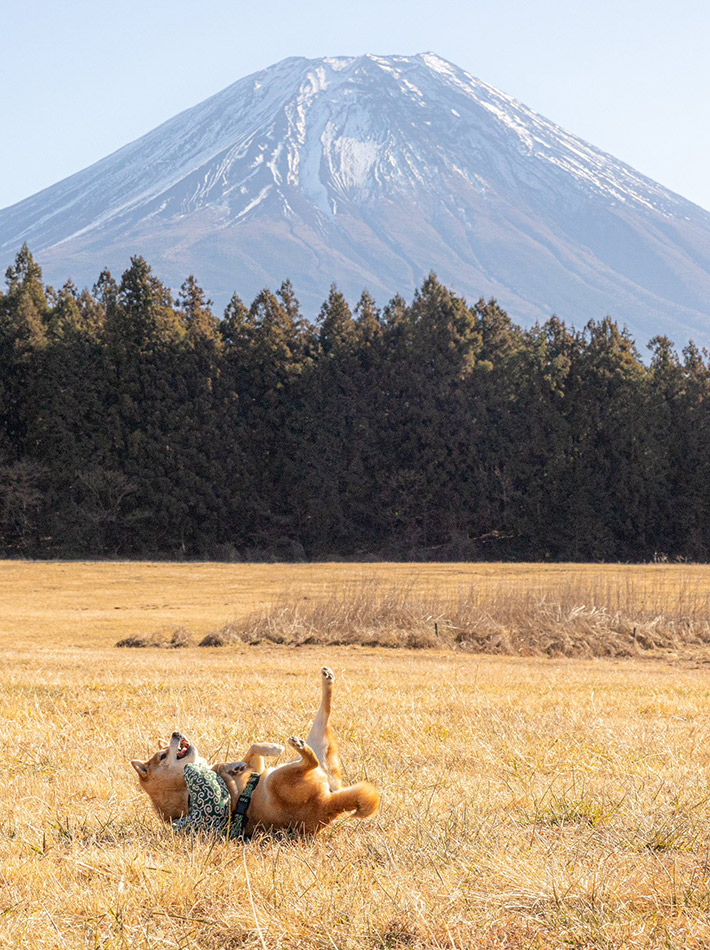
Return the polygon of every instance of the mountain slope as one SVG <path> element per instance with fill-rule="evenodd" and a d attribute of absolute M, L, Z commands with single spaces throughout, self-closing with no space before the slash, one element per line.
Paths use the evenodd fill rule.
<path fill-rule="evenodd" d="M 657 332 L 710 344 L 710 214 L 571 135 L 514 100 L 435 55 L 423 54 L 414 57 L 292 58 L 243 79 L 78 174 L 0 212 L 0 263 L 9 262 L 23 240 L 29 244 L 51 281 L 93 282 L 104 265 L 120 273 L 133 253 L 143 253 L 164 280 L 176 287 L 191 272 L 220 305 L 235 289 L 248 300 L 264 285 L 275 286 L 289 276 L 307 310 L 314 313 L 334 279 L 351 299 L 366 287 L 382 302 L 398 290 L 407 296 L 431 268 L 445 283 L 471 298 L 494 295 L 516 320 L 531 321 L 553 313 L 578 324 L 609 313 L 629 326 L 641 342 Z"/>

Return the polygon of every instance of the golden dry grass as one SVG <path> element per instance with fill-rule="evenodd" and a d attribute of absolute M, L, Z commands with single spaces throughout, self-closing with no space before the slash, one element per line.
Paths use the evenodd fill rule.
<path fill-rule="evenodd" d="M 649 612 L 707 616 L 710 609 L 710 567 L 694 565 L 654 565 L 632 566 L 563 564 L 549 565 L 525 564 L 243 564 L 127 562 L 44 562 L 0 561 L 0 645 L 15 643 L 90 646 L 110 646 L 123 636 L 168 634 L 181 627 L 200 637 L 230 621 L 241 619 L 284 598 L 304 602 L 320 599 L 374 577 L 379 584 L 408 587 L 445 598 L 474 591 L 481 607 L 537 596 L 556 603 L 572 590 L 589 601 L 602 603 L 612 611 L 629 604 Z"/>
<path fill-rule="evenodd" d="M 0 801 L 0 947 L 44 948 L 353 948 L 697 948 L 710 946 L 710 686 L 703 657 L 669 660 L 558 660 L 354 647 L 232 647 L 216 650 L 118 650 L 106 645 L 129 633 L 182 625 L 201 633 L 246 610 L 302 583 L 305 596 L 323 596 L 328 586 L 375 573 L 375 566 L 301 567 L 285 579 L 280 568 L 203 565 L 19 565 L 1 570 L 3 655 L 0 679 L 0 738 L 6 759 Z M 332 666 L 338 678 L 334 717 L 349 781 L 367 777 L 383 790 L 382 812 L 364 823 L 346 819 L 311 842 L 263 839 L 243 846 L 174 837 L 160 827 L 135 782 L 128 758 L 147 755 L 175 726 L 187 732 L 210 757 L 231 759 L 250 741 L 305 733 L 317 698 L 321 663 Z M 599 590 L 617 589 L 627 605 L 633 588 L 649 608 L 656 597 L 699 618 L 708 575 L 704 568 L 645 569 L 570 568 Z M 472 566 L 493 592 L 570 582 L 553 571 Z M 422 566 L 421 588 L 458 587 L 457 567 Z M 402 580 L 419 570 L 402 564 Z M 381 573 L 392 584 L 392 566 Z"/>
<path fill-rule="evenodd" d="M 673 599 L 661 588 L 630 586 L 631 577 L 625 585 L 590 573 L 586 576 L 557 580 L 542 590 L 526 588 L 521 578 L 514 589 L 494 589 L 479 586 L 456 590 L 424 588 L 413 580 L 388 584 L 376 577 L 344 585 L 316 599 L 285 594 L 272 603 L 228 623 L 199 642 L 202 647 L 232 644 L 352 645 L 454 649 L 467 652 L 520 655 L 575 656 L 635 656 L 660 651 L 677 656 L 707 654 L 710 643 L 710 597 L 700 591 L 678 590 Z M 170 638 L 120 640 L 119 646 L 159 645 L 176 647 L 188 645 L 189 637 L 184 629 L 177 629 Z M 636 586 L 645 581 L 643 574 L 632 579 Z"/>

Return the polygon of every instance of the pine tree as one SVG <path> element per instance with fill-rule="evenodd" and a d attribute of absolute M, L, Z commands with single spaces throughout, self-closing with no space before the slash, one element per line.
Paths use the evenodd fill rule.
<path fill-rule="evenodd" d="M 2 299 L 0 313 L 0 337 L 18 351 L 18 355 L 38 349 L 46 344 L 47 336 L 46 320 L 49 309 L 47 294 L 43 285 L 41 268 L 35 261 L 26 244 L 23 244 L 12 265 L 6 271 L 7 290 Z"/>
<path fill-rule="evenodd" d="M 643 551 L 648 542 L 648 517 L 652 487 L 645 468 L 649 437 L 644 406 L 646 372 L 629 334 L 607 316 L 602 321 L 590 321 L 585 329 L 584 342 L 577 364 L 572 367 L 567 387 L 567 409 L 574 434 L 574 466 L 570 478 L 575 502 L 570 506 L 571 550 L 573 559 L 618 559 L 628 556 L 631 545 Z"/>
<path fill-rule="evenodd" d="M 193 344 L 204 341 L 216 342 L 219 336 L 219 321 L 211 312 L 212 301 L 206 298 L 203 290 L 197 283 L 193 275 L 190 275 L 181 287 L 177 303 L 186 329 L 188 341 Z"/>
<path fill-rule="evenodd" d="M 235 291 L 225 309 L 224 315 L 219 327 L 220 333 L 223 341 L 228 348 L 235 348 L 240 352 L 246 351 L 252 338 L 253 326 L 249 310 Z"/>
<path fill-rule="evenodd" d="M 152 272 L 150 267 L 142 257 L 135 256 L 131 258 L 131 267 L 124 272 L 118 289 L 115 312 L 107 314 L 108 326 L 125 345 L 156 349 L 163 345 L 177 342 L 184 338 L 185 330 L 182 322 L 173 308 L 173 302 L 169 291 Z M 110 293 L 111 287 L 109 282 L 107 289 Z"/>
<path fill-rule="evenodd" d="M 341 349 L 354 347 L 357 337 L 357 328 L 349 307 L 344 297 L 334 283 L 330 289 L 328 298 L 322 306 L 318 317 L 319 335 L 319 344 L 326 355 Z"/>

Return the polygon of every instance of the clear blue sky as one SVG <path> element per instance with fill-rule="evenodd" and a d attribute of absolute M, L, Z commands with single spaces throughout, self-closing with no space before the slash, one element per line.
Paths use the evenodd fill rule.
<path fill-rule="evenodd" d="M 593 3 L 577 0 L 439 0 L 433 3 L 397 0 L 355 0 L 346 4 L 319 0 L 113 0 L 28 1 L 24 4 L 5 1 L 1 7 L 0 102 L 0 207 L 5 207 L 86 166 L 245 75 L 291 55 L 411 54 L 431 49 L 684 196 L 710 210 L 710 3 L 706 0 L 597 0 Z"/>

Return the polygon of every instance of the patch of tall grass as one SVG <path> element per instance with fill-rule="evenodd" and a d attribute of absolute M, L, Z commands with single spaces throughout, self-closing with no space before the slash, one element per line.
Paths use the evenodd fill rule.
<path fill-rule="evenodd" d="M 351 645 L 421 648 L 444 648 L 491 654 L 566 656 L 635 656 L 651 650 L 673 651 L 710 644 L 710 595 L 700 587 L 679 591 L 671 601 L 662 589 L 641 582 L 620 585 L 601 577 L 573 580 L 541 591 L 521 583 L 491 591 L 470 586 L 457 592 L 422 589 L 409 582 L 389 584 L 376 577 L 342 585 L 320 597 L 302 597 L 287 591 L 267 606 L 227 623 L 202 641 L 204 646 L 244 643 Z"/>

